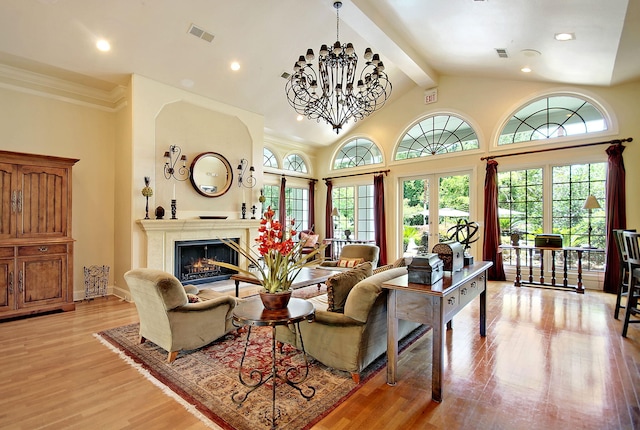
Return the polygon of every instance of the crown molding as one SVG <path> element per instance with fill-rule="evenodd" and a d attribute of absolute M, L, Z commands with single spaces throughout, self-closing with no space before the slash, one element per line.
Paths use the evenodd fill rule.
<path fill-rule="evenodd" d="M 126 88 L 116 84 L 112 90 L 105 90 L 66 80 L 6 65 L 0 63 L 0 87 L 31 94 L 108 111 L 118 111 L 127 104 L 126 97 Z"/>

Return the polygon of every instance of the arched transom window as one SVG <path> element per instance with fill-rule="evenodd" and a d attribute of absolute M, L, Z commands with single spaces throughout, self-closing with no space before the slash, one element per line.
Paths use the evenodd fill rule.
<path fill-rule="evenodd" d="M 276 157 L 273 153 L 272 151 L 267 148 L 263 148 L 263 166 L 267 167 L 278 168 L 278 161 Z"/>
<path fill-rule="evenodd" d="M 607 130 L 607 122 L 601 111 L 588 101 L 580 97 L 565 95 L 558 95 L 543 98 L 528 104 L 515 113 L 505 126 L 499 136 L 498 145 L 503 145 L 598 132 Z"/>
<path fill-rule="evenodd" d="M 382 163 L 382 155 L 378 147 L 370 140 L 362 138 L 355 138 L 342 146 L 335 156 L 333 166 L 334 169 L 341 169 L 360 166 L 376 164 Z"/>
<path fill-rule="evenodd" d="M 466 121 L 454 115 L 434 115 L 418 121 L 403 137 L 396 151 L 395 160 L 399 160 L 437 155 L 447 153 L 478 149 L 479 145 L 476 133 Z"/>
<path fill-rule="evenodd" d="M 284 170 L 288 170 L 302 173 L 306 173 L 308 172 L 306 164 L 304 160 L 299 155 L 295 154 L 291 154 L 285 158 L 284 163 Z"/>

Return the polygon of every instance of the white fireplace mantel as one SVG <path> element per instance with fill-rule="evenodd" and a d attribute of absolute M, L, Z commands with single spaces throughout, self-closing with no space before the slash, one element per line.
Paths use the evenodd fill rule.
<path fill-rule="evenodd" d="M 259 219 L 204 219 L 152 220 L 141 219 L 136 221 L 145 233 L 147 241 L 146 254 L 146 267 L 163 270 L 170 273 L 174 273 L 175 242 L 227 238 L 240 238 L 240 244 L 248 248 L 253 245 L 258 234 Z M 245 267 L 247 263 L 243 257 L 239 256 L 239 265 Z"/>

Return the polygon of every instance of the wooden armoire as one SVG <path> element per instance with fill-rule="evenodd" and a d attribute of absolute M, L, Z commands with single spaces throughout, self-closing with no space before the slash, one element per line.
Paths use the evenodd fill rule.
<path fill-rule="evenodd" d="M 71 310 L 75 308 L 73 297 L 73 247 L 71 210 L 72 206 L 72 166 L 79 160 L 52 156 L 0 151 L 0 320 L 4 319 L 56 310 Z"/>

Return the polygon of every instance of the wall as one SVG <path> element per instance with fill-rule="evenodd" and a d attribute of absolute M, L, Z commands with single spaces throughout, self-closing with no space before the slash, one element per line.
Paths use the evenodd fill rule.
<path fill-rule="evenodd" d="M 237 166 L 241 158 L 246 158 L 255 165 L 258 182 L 262 184 L 262 153 L 264 124 L 262 116 L 156 82 L 140 75 L 133 75 L 131 86 L 131 139 L 125 150 L 131 154 L 131 163 L 124 163 L 130 170 L 122 175 L 130 178 L 129 184 L 123 183 L 118 194 L 131 203 L 128 211 L 123 209 L 116 214 L 116 234 L 124 246 L 129 235 L 130 248 L 123 251 L 128 254 L 119 259 L 114 280 L 116 294 L 128 299 L 128 290 L 123 278 L 124 273 L 132 268 L 146 267 L 146 238 L 136 220 L 144 218 L 146 201 L 141 194 L 145 175 L 150 177 L 154 195 L 149 200 L 150 209 L 162 205 L 170 218 L 170 202 L 175 182 L 178 205 L 177 217 L 181 219 L 192 218 L 208 214 L 223 214 L 240 219 L 240 208 L 242 201 L 242 191 L 234 185 L 227 195 L 212 199 L 199 196 L 192 188 L 189 181 L 183 182 L 168 181 L 164 177 L 160 168 L 164 163 L 163 155 L 171 143 L 179 144 L 190 161 L 200 152 L 211 151 L 218 152 L 227 157 L 233 167 Z M 259 192 L 259 185 L 253 193 Z"/>
<path fill-rule="evenodd" d="M 114 177 L 115 153 L 114 149 L 116 108 L 105 108 L 92 103 L 86 103 L 70 98 L 34 90 L 16 85 L 1 85 L 0 90 L 0 148 L 4 150 L 73 158 L 81 160 L 73 167 L 72 179 L 73 195 L 72 232 L 75 240 L 74 251 L 74 296 L 76 300 L 84 298 L 84 278 L 83 267 L 96 264 L 114 267 Z"/>
<path fill-rule="evenodd" d="M 438 87 L 438 102 L 426 106 L 423 102 L 423 89 L 417 88 L 386 106 L 348 134 L 343 136 L 337 144 L 319 151 L 317 159 L 322 161 L 315 166 L 319 176 L 326 177 L 352 173 L 352 171 L 331 171 L 331 164 L 337 148 L 345 142 L 357 136 L 366 137 L 382 147 L 384 155 L 384 165 L 375 167 L 376 171 L 388 167 L 391 171 L 385 180 L 386 196 L 386 213 L 388 229 L 389 257 L 391 261 L 400 254 L 399 238 L 402 234 L 400 178 L 423 174 L 461 170 L 472 170 L 475 181 L 473 187 L 471 207 L 471 219 L 481 219 L 483 212 L 483 195 L 485 162 L 479 159 L 493 153 L 515 152 L 523 148 L 496 151 L 492 146 L 503 124 L 518 107 L 532 98 L 553 91 L 569 91 L 592 97 L 601 103 L 613 117 L 613 130 L 575 143 L 597 142 L 630 137 L 634 138 L 634 142 L 629 143 L 624 153 L 627 175 L 627 214 L 628 226 L 640 227 L 640 197 L 631 186 L 640 180 L 640 169 L 636 168 L 640 156 L 640 94 L 640 82 L 635 82 L 610 88 L 598 87 L 568 87 L 554 84 L 443 76 Z M 410 125 L 420 118 L 436 112 L 454 113 L 463 117 L 474 127 L 479 137 L 481 149 L 462 155 L 431 157 L 418 160 L 393 161 L 393 152 L 398 141 L 406 132 Z M 549 160 L 559 163 L 583 161 L 587 162 L 606 161 L 605 145 L 575 150 L 565 150 L 532 155 L 498 159 L 500 170 L 522 167 Z M 322 181 L 318 187 L 317 207 L 322 213 L 326 203 L 326 186 Z M 370 176 L 334 180 L 334 186 L 362 181 L 373 182 Z M 481 255 L 481 245 L 480 240 L 472 250 L 475 256 Z"/>

